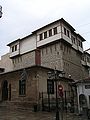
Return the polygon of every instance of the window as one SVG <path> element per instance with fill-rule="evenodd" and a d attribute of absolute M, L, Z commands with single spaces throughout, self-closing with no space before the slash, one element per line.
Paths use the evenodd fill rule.
<path fill-rule="evenodd" d="M 71 36 L 72 42 L 73 43 L 75 44 L 76 43 L 75 38 L 76 37 Z"/>
<path fill-rule="evenodd" d="M 12 52 L 14 52 L 14 45 L 12 48 Z"/>
<path fill-rule="evenodd" d="M 44 32 L 44 39 L 47 38 L 47 32 L 48 31 Z"/>
<path fill-rule="evenodd" d="M 66 28 L 64 28 L 64 33 L 66 36 Z"/>
<path fill-rule="evenodd" d="M 69 30 L 67 30 L 67 36 L 70 37 Z"/>
<path fill-rule="evenodd" d="M 90 62 L 90 58 L 88 56 L 87 58 L 87 62 Z"/>
<path fill-rule="evenodd" d="M 81 43 L 81 49 L 82 47 L 82 41 Z"/>
<path fill-rule="evenodd" d="M 44 39 L 43 38 L 43 34 L 40 34 L 39 37 L 40 40 Z"/>
<path fill-rule="evenodd" d="M 17 45 L 14 45 L 14 47 L 13 45 L 11 49 L 12 51 L 13 52 L 17 51 Z"/>
<path fill-rule="evenodd" d="M 17 51 L 17 45 L 15 45 L 15 51 Z"/>
<path fill-rule="evenodd" d="M 82 48 L 82 42 L 80 41 L 78 41 L 79 46 Z"/>
<path fill-rule="evenodd" d="M 56 27 L 54 28 L 53 29 L 54 35 L 57 34 L 57 27 Z"/>
<path fill-rule="evenodd" d="M 52 29 L 50 29 L 49 32 L 49 37 L 52 36 Z"/>
<path fill-rule="evenodd" d="M 82 48 L 82 42 L 80 41 L 78 41 L 78 45 Z"/>
<path fill-rule="evenodd" d="M 25 95 L 26 91 L 26 80 L 19 80 L 19 95 Z"/>

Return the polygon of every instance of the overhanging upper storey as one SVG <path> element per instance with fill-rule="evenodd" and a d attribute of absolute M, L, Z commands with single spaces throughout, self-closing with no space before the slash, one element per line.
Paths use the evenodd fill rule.
<path fill-rule="evenodd" d="M 62 18 L 58 20 L 46 25 L 47 26 L 44 26 L 38 29 L 31 33 L 36 34 L 37 42 L 37 47 L 39 47 L 47 44 L 51 42 L 53 42 L 57 40 L 62 40 L 67 42 L 72 45 L 71 34 L 72 30 L 74 33 L 75 30 L 71 25 Z"/>
<path fill-rule="evenodd" d="M 18 39 L 12 42 L 7 45 L 8 46 L 10 47 L 10 58 L 15 57 L 13 56 L 18 56 L 20 53 L 20 46 L 19 42 L 20 44 L 20 39 Z"/>
<path fill-rule="evenodd" d="M 34 50 L 36 49 L 36 35 L 35 34 L 31 34 L 27 36 L 20 39 L 18 39 L 12 42 L 7 45 L 8 46 L 10 47 L 10 58 L 13 58 L 19 55 L 21 55 Z"/>
<path fill-rule="evenodd" d="M 56 21 L 46 25 L 38 29 L 31 33 L 36 34 L 37 42 L 37 47 L 40 47 L 44 45 L 48 44 L 52 42 L 54 42 L 58 40 L 62 41 L 63 43 L 63 41 L 68 43 L 75 49 L 81 52 L 83 52 L 83 47 L 82 42 L 86 40 L 80 35 L 76 33 L 74 28 L 67 22 L 62 18 Z"/>

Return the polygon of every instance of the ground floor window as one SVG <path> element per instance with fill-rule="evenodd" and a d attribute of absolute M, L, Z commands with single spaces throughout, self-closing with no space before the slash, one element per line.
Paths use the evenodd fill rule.
<path fill-rule="evenodd" d="M 26 93 L 26 80 L 19 80 L 19 95 L 25 95 Z"/>

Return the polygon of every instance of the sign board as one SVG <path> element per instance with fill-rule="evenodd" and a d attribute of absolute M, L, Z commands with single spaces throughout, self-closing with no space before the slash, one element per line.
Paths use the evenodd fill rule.
<path fill-rule="evenodd" d="M 58 85 L 58 93 L 60 97 L 63 97 L 63 86 L 62 85 Z"/>
<path fill-rule="evenodd" d="M 50 94 L 54 94 L 54 81 L 50 79 L 47 79 L 47 93 Z"/>

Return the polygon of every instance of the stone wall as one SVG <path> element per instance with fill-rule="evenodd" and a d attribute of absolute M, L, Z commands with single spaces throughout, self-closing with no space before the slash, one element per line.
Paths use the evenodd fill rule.
<path fill-rule="evenodd" d="M 63 70 L 65 72 L 65 76 L 68 77 L 69 77 L 70 74 L 71 76 L 71 78 L 75 80 L 78 80 L 83 78 L 84 76 L 83 77 L 83 72 L 82 68 L 81 59 L 82 53 L 79 52 L 72 48 L 73 47 L 68 44 L 60 42 L 59 42 L 57 43 L 56 43 L 52 45 L 52 44 L 48 46 L 41 48 L 41 65 L 47 67 L 53 68 L 54 69 L 56 68 L 58 70 Z M 87 75 L 87 72 L 86 73 Z"/>
<path fill-rule="evenodd" d="M 2 56 L 1 57 L 0 64 L 0 68 L 5 68 L 5 72 L 7 72 L 13 70 L 12 60 L 10 58 L 10 54 L 8 53 Z"/>
<path fill-rule="evenodd" d="M 13 68 L 13 70 L 15 70 L 28 67 L 35 65 L 35 51 L 31 51 L 33 52 L 29 52 L 25 54 L 12 58 Z"/>

